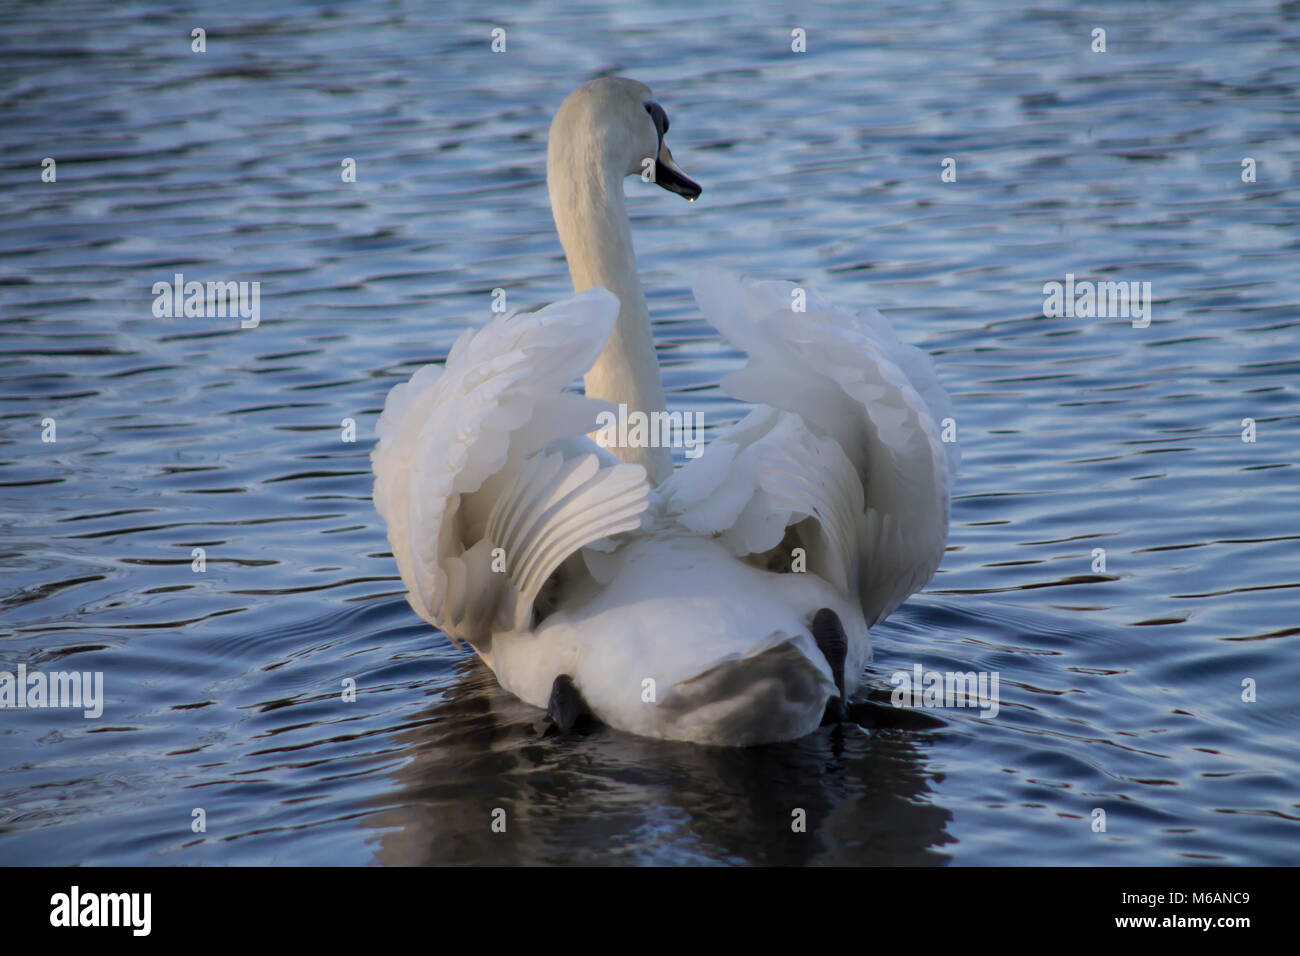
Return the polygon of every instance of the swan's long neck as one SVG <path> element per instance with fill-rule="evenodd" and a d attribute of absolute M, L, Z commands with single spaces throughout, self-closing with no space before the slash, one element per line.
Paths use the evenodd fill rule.
<path fill-rule="evenodd" d="M 622 306 L 610 340 L 584 379 L 586 395 L 626 406 L 628 413 L 639 412 L 646 414 L 665 411 L 665 398 L 645 299 L 639 280 L 623 192 L 622 175 L 605 169 L 600 157 L 567 150 L 548 163 L 548 187 L 554 217 L 576 293 L 599 285 L 616 294 Z M 609 447 L 620 460 L 644 465 L 653 486 L 663 482 L 672 473 L 671 452 L 665 447 Z"/>

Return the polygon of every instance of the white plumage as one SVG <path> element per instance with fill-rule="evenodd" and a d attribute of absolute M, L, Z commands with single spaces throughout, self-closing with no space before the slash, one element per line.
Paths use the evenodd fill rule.
<path fill-rule="evenodd" d="M 814 730 L 837 689 L 830 665 L 809 627 L 823 607 L 836 612 L 848 641 L 844 672 L 846 694 L 857 688 L 870 654 L 869 629 L 929 580 L 943 556 L 957 446 L 940 441 L 940 422 L 950 412 L 927 355 L 899 342 L 878 312 L 849 315 L 804 291 L 805 309 L 796 312 L 790 283 L 748 281 L 714 270 L 694 288 L 701 311 L 750 361 L 722 383 L 725 392 L 757 407 L 674 474 L 663 449 L 599 447 L 591 438 L 602 410 L 662 411 L 662 389 L 623 207 L 621 178 L 640 169 L 638 157 L 667 154 L 646 88 L 630 80 L 607 78 L 586 84 L 567 99 L 552 124 L 548 187 L 578 295 L 534 313 L 502 316 L 456 342 L 443 367 L 426 366 L 391 391 L 377 427 L 375 498 L 413 609 L 449 636 L 470 642 L 505 687 L 530 704 L 545 707 L 557 676 L 569 675 L 593 714 L 611 726 L 645 735 L 723 744 L 746 744 L 797 737 Z M 588 398 L 568 389 L 579 376 L 586 376 Z"/>

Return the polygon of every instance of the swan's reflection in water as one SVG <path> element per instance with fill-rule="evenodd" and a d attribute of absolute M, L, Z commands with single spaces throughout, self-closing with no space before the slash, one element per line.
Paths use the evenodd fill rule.
<path fill-rule="evenodd" d="M 547 737 L 543 715 L 502 691 L 487 668 L 474 659 L 463 664 L 459 683 L 447 697 L 421 714 L 419 726 L 396 734 L 410 757 L 394 774 L 398 785 L 368 822 L 383 831 L 375 840 L 377 861 L 390 865 L 509 864 L 931 864 L 946 862 L 948 811 L 928 803 L 929 780 L 914 744 L 925 742 L 915 731 L 827 728 L 793 743 L 742 749 L 718 748 L 643 739 L 602 727 L 566 738 Z M 492 831 L 496 808 L 505 810 L 505 832 Z M 795 810 L 806 814 L 806 832 L 794 832 Z"/>

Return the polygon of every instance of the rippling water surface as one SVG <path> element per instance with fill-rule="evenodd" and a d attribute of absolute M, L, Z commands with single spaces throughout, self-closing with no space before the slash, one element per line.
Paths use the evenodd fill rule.
<path fill-rule="evenodd" d="M 1300 201 L 1300 4 L 1112 3 L 1073 12 L 984 3 L 791 5 L 538 3 L 521 7 L 400 3 L 5 3 L 0 40 L 0 669 L 103 671 L 106 711 L 95 721 L 65 710 L 0 710 L 0 862 L 73 863 L 1295 863 L 1300 832 L 1297 738 L 1300 722 L 1300 410 Z M 547 122 L 562 97 L 586 77 L 616 70 L 647 82 L 670 114 L 675 155 L 706 189 L 694 205 L 631 180 L 629 205 L 672 404 L 720 427 L 742 413 L 715 385 L 740 359 L 698 316 L 687 286 L 705 262 L 808 283 L 837 303 L 881 307 L 904 339 L 930 350 L 955 401 L 963 457 L 947 557 L 931 585 L 878 627 L 868 686 L 879 698 L 898 669 L 999 671 L 1003 709 L 993 721 L 956 709 L 869 730 L 826 731 L 788 745 L 733 751 L 641 740 L 608 730 L 564 740 L 543 738 L 541 715 L 500 690 L 484 667 L 422 623 L 406 605 L 371 494 L 368 455 L 386 390 L 488 318 L 494 287 L 526 309 L 564 296 L 569 285 L 543 188 Z M 260 280 L 262 323 L 153 317 L 151 286 L 180 271 L 190 280 Z M 1043 318 L 1043 284 L 1067 275 L 1152 283 L 1155 320 Z M 807 29 L 807 54 L 790 52 L 791 28 Z M 808 811 L 808 833 L 791 833 L 792 808 Z M 957 159 L 957 183 L 939 181 L 943 157 Z M 490 832 L 495 807 L 508 810 L 508 833 Z M 195 26 L 207 29 L 207 53 L 189 51 Z M 342 158 L 357 160 L 357 183 L 341 183 Z M 1093 28 L 1107 29 L 1107 53 L 1090 51 Z M 56 159 L 57 183 L 40 181 L 42 158 Z M 506 28 L 507 52 L 489 50 L 494 26 Z M 1257 182 L 1242 182 L 1242 158 L 1256 160 Z"/>

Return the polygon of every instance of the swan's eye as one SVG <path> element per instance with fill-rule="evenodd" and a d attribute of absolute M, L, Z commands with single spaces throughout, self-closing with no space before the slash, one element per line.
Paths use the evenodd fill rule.
<path fill-rule="evenodd" d="M 649 101 L 644 104 L 645 110 L 650 116 L 661 138 L 666 134 L 669 128 L 669 121 L 665 112 L 657 102 Z"/>

